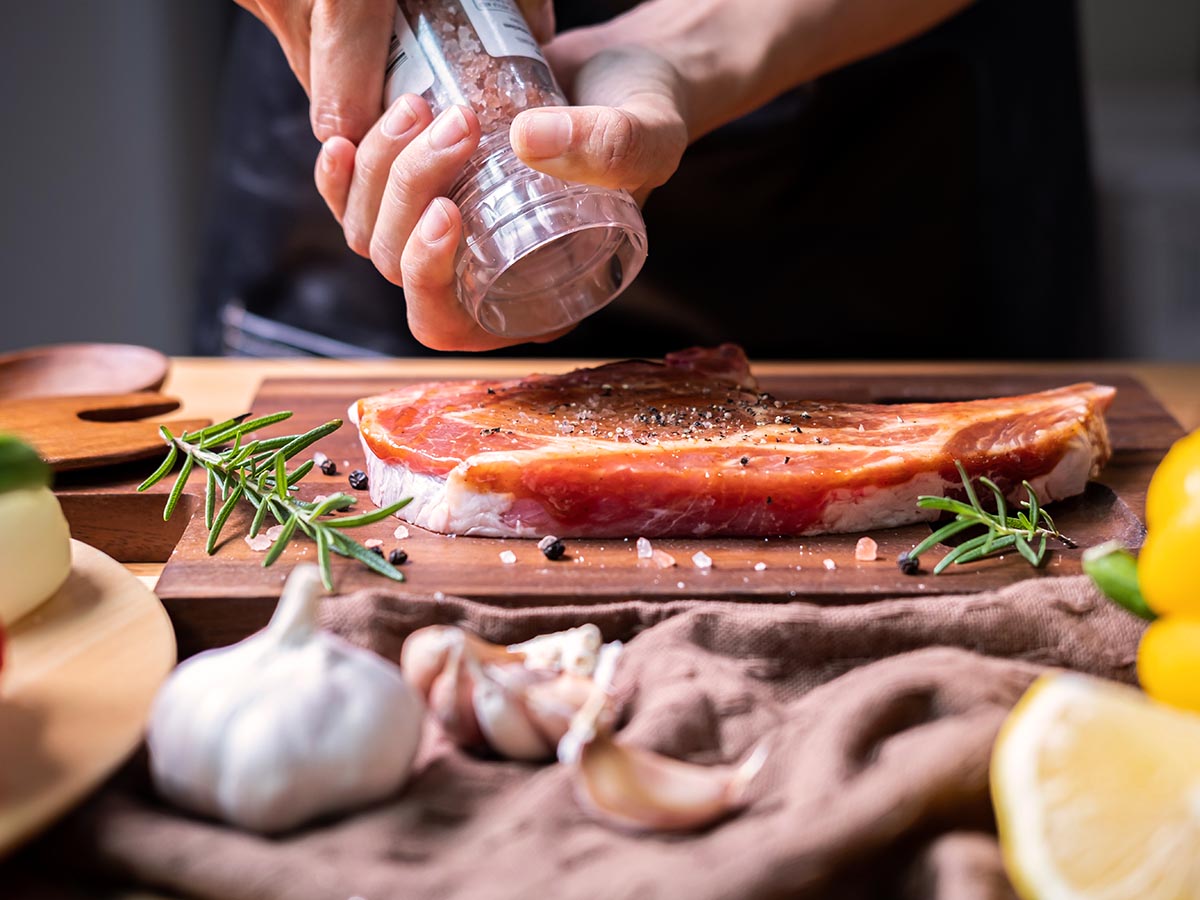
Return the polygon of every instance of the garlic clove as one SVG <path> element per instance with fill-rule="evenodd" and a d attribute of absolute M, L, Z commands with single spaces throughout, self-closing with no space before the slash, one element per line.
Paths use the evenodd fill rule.
<path fill-rule="evenodd" d="M 531 668 L 570 672 L 581 675 L 591 675 L 595 667 L 598 653 L 603 640 L 601 632 L 596 625 L 590 623 L 567 630 L 538 636 L 527 641 L 509 646 L 508 650 L 522 655 L 526 666 Z"/>
<path fill-rule="evenodd" d="M 602 638 L 596 625 L 586 625 L 507 647 L 490 643 L 460 628 L 451 626 L 431 626 L 412 632 L 401 651 L 401 667 L 406 677 L 425 696 L 430 710 L 452 742 L 464 749 L 486 745 L 499 754 L 513 759 L 538 760 L 551 756 L 578 711 L 591 694 L 593 674 Z"/>
<path fill-rule="evenodd" d="M 499 754 L 511 759 L 535 761 L 545 759 L 553 755 L 556 742 L 541 733 L 529 716 L 520 693 L 511 690 L 475 663 L 470 667 L 474 682 L 472 698 L 475 716 L 488 745 Z"/>
<path fill-rule="evenodd" d="M 444 669 L 452 648 L 462 645 L 459 629 L 449 626 L 434 625 L 419 629 L 409 635 L 402 646 L 400 667 L 407 680 L 424 697 L 428 698 L 434 681 Z"/>
<path fill-rule="evenodd" d="M 602 819 L 634 831 L 685 831 L 705 827 L 744 805 L 747 789 L 766 760 L 766 744 L 761 744 L 739 765 L 702 766 L 666 757 L 650 751 L 617 743 L 612 736 L 611 686 L 621 644 L 610 644 L 601 649 L 591 692 L 557 747 L 559 760 L 573 768 L 576 795 L 583 807 Z"/>
<path fill-rule="evenodd" d="M 568 731 L 572 720 L 586 702 L 591 693 L 593 686 L 591 679 L 571 673 L 563 673 L 553 679 L 529 684 L 524 691 L 525 708 L 531 720 L 541 733 L 556 745 Z"/>
<path fill-rule="evenodd" d="M 456 642 L 447 652 L 444 666 L 441 672 L 433 679 L 427 699 L 429 709 L 451 741 L 460 747 L 476 747 L 485 741 L 474 711 L 474 679 L 465 662 L 465 651 L 461 633 L 456 629 Z"/>
<path fill-rule="evenodd" d="M 600 817 L 631 830 L 648 831 L 685 831 L 705 827 L 744 805 L 747 789 L 766 760 L 765 745 L 759 745 L 739 766 L 702 766 L 662 756 L 650 751 L 617 743 L 603 730 L 583 746 L 576 767 L 576 792 L 583 805 Z"/>

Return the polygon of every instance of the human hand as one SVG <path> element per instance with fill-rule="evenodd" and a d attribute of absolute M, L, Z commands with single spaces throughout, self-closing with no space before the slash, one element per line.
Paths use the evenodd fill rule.
<path fill-rule="evenodd" d="M 294 73 L 310 97 L 310 117 L 314 134 L 321 142 L 338 135 L 358 143 L 377 120 L 382 110 L 384 71 L 396 10 L 395 0 L 235 0 L 264 23 L 277 38 Z M 537 39 L 548 42 L 555 30 L 551 0 L 517 0 Z"/>
<path fill-rule="evenodd" d="M 644 46 L 618 45 L 597 50 L 586 30 L 564 34 L 544 50 L 568 96 L 579 106 L 530 109 L 517 116 L 510 129 L 510 140 L 518 156 L 530 167 L 566 180 L 628 190 L 642 203 L 650 191 L 666 182 L 676 170 L 689 141 L 680 76 L 666 59 Z"/>
<path fill-rule="evenodd" d="M 427 103 L 412 94 L 399 98 L 357 147 L 341 137 L 327 141 L 317 162 L 317 187 L 342 225 L 350 248 L 371 259 L 386 279 L 405 288 L 410 331 L 424 345 L 441 350 L 484 350 L 523 342 L 490 334 L 479 327 L 459 302 L 455 288 L 455 260 L 463 229 L 458 208 L 445 196 L 479 141 L 479 122 L 471 110 L 459 106 L 443 112 L 434 124 Z M 629 189 L 642 198 L 674 172 L 687 141 L 673 68 L 655 54 L 640 48 L 609 49 L 588 57 L 580 44 L 563 36 L 545 48 L 552 62 L 562 64 L 566 83 L 585 106 L 525 112 L 515 119 L 510 134 L 515 149 L 532 167 L 578 181 Z M 545 114 L 566 117 L 569 131 L 565 149 L 547 154 L 539 122 L 524 121 Z M 547 342 L 565 332 L 559 331 L 534 339 Z"/>
<path fill-rule="evenodd" d="M 395 11 L 395 0 L 235 0 L 270 29 L 280 44 L 294 73 L 310 97 L 310 118 L 314 134 L 323 142 L 338 134 L 356 142 L 361 139 L 381 113 L 384 71 Z"/>

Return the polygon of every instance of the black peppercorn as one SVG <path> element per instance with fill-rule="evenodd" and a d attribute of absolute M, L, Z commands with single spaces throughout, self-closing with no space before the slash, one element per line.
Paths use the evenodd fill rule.
<path fill-rule="evenodd" d="M 911 556 L 908 552 L 902 552 L 897 558 L 897 564 L 901 572 L 906 575 L 916 575 L 920 570 L 919 558 Z"/>
<path fill-rule="evenodd" d="M 375 553 L 382 557 L 385 555 L 381 546 L 373 546 L 369 548 L 369 552 Z"/>
<path fill-rule="evenodd" d="M 565 545 L 562 540 L 552 535 L 547 535 L 538 543 L 538 547 L 548 559 L 553 561 L 561 559 L 565 553 Z"/>
<path fill-rule="evenodd" d="M 322 473 L 328 476 L 337 475 L 337 467 L 333 460 L 329 459 L 326 459 L 320 463 L 319 467 Z"/>
<path fill-rule="evenodd" d="M 392 565 L 401 565 L 407 562 L 408 558 L 406 551 L 398 547 L 391 551 L 388 560 Z"/>
<path fill-rule="evenodd" d="M 742 456 L 739 463 L 743 466 L 747 466 L 750 460 L 748 456 Z"/>
<path fill-rule="evenodd" d="M 368 486 L 368 478 L 365 472 L 359 469 L 355 469 L 348 476 L 349 485 L 356 490 L 365 490 Z"/>

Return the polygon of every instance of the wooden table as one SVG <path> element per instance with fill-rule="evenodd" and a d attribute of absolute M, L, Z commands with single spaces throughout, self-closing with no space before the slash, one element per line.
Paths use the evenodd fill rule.
<path fill-rule="evenodd" d="M 300 360 L 257 360 L 177 358 L 163 391 L 184 401 L 179 415 L 219 420 L 248 410 L 263 378 L 296 376 L 428 378 L 513 377 L 536 371 L 563 371 L 589 363 L 577 360 L 519 360 L 480 357 L 369 361 Z M 970 375 L 1052 371 L 1126 374 L 1139 378 L 1188 431 L 1200 427 L 1200 364 L 1100 363 L 923 363 L 824 362 L 820 363 L 755 363 L 755 372 L 760 375 L 836 375 L 957 374 Z M 19 856 L 0 870 L 19 877 L 18 884 L 51 889 L 44 879 L 53 878 L 53 895 L 66 898 L 103 896 L 116 900 L 166 900 L 153 894 L 97 893 L 74 884 L 62 885 L 42 867 L 28 865 L 29 852 Z M 162 570 L 162 564 L 138 563 L 127 567 L 153 588 Z"/>

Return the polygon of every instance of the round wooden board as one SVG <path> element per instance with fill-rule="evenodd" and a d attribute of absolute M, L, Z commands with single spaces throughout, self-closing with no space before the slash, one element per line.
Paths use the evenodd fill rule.
<path fill-rule="evenodd" d="M 70 809 L 118 767 L 140 743 L 153 695 L 177 659 L 172 625 L 156 596 L 117 562 L 88 545 L 72 540 L 72 568 L 69 578 L 51 600 L 16 623 L 8 634 L 4 668 L 0 675 L 0 857 L 9 852 Z"/>

